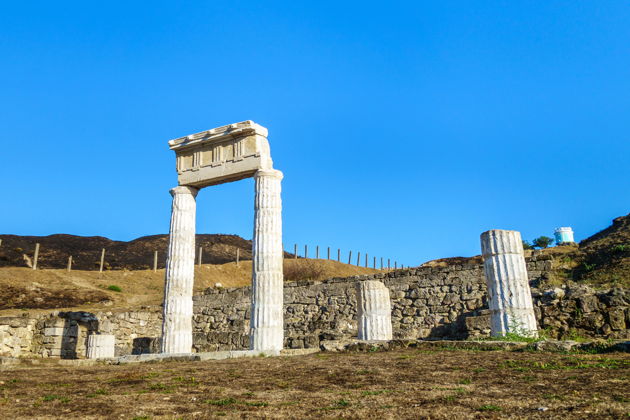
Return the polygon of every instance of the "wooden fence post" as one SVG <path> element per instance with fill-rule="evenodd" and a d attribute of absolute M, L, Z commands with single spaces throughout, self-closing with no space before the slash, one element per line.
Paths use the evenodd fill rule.
<path fill-rule="evenodd" d="M 380 260 L 380 269 L 383 270 L 383 257 L 381 257 Z"/>
<path fill-rule="evenodd" d="M 294 259 L 297 259 L 298 257 L 298 246 L 296 243 L 294 246 Z"/>
<path fill-rule="evenodd" d="M 316 249 L 316 259 L 319 259 L 319 247 L 317 244 Z"/>
<path fill-rule="evenodd" d="M 304 257 L 305 259 L 308 258 L 308 245 L 305 245 L 304 248 Z"/>
<path fill-rule="evenodd" d="M 198 266 L 201 266 L 202 264 L 202 254 L 203 250 L 202 246 L 199 247 L 198 260 Z"/>
<path fill-rule="evenodd" d="M 360 266 L 360 259 L 361 253 L 359 252 L 357 252 L 357 264 L 355 265 Z"/>
<path fill-rule="evenodd" d="M 38 259 L 39 253 L 40 244 L 38 243 L 35 244 L 34 258 L 32 268 L 34 270 L 38 269 L 37 268 Z"/>
<path fill-rule="evenodd" d="M 155 272 L 157 272 L 158 262 L 158 252 L 156 249 L 154 252 L 153 270 Z"/>
<path fill-rule="evenodd" d="M 390 270 L 391 268 L 390 264 L 390 260 L 388 257 L 387 264 L 387 269 Z"/>
<path fill-rule="evenodd" d="M 337 260 L 339 262 L 340 262 L 340 258 L 341 252 L 340 254 L 340 250 L 338 247 Z"/>
<path fill-rule="evenodd" d="M 365 257 L 365 266 L 367 269 L 368 265 L 368 255 L 366 252 Z"/>
<path fill-rule="evenodd" d="M 101 255 L 100 262 L 99 272 L 102 273 L 104 264 L 105 248 L 103 248 L 102 251 Z"/>
<path fill-rule="evenodd" d="M 350 249 L 348 259 L 348 264 L 351 264 L 352 252 Z"/>
<path fill-rule="evenodd" d="M 395 261 L 394 265 L 394 269 L 397 270 L 397 261 Z"/>
<path fill-rule="evenodd" d="M 376 257 L 373 257 L 373 269 L 376 269 Z"/>
<path fill-rule="evenodd" d="M 72 269 L 72 257 L 71 255 L 68 257 L 67 270 L 69 273 Z"/>
<path fill-rule="evenodd" d="M 327 247 L 327 259 L 330 260 L 330 247 Z"/>
<path fill-rule="evenodd" d="M 236 253 L 236 265 L 239 266 L 240 258 L 240 248 L 237 248 Z"/>

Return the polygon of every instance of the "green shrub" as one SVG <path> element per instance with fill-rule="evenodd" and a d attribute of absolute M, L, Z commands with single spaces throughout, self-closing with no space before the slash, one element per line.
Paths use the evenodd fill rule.
<path fill-rule="evenodd" d="M 533 240 L 533 246 L 539 248 L 547 248 L 554 243 L 554 239 L 546 236 L 541 236 Z"/>
<path fill-rule="evenodd" d="M 122 290 L 119 286 L 115 285 L 110 285 L 107 287 L 107 291 L 108 290 L 116 292 L 122 292 Z"/>

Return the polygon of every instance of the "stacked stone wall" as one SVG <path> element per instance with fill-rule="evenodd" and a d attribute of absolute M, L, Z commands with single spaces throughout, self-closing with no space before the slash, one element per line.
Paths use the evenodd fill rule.
<path fill-rule="evenodd" d="M 286 283 L 284 287 L 284 347 L 289 348 L 315 348 L 325 341 L 357 337 L 357 314 L 356 281 L 369 279 L 381 281 L 390 290 L 393 337 L 399 339 L 461 339 L 489 337 L 490 321 L 483 268 L 479 262 L 438 267 L 423 267 L 349 278 L 336 278 L 321 282 L 302 281 Z M 0 317 L 0 356 L 69 357 L 84 358 L 87 334 L 95 331 L 116 336 L 116 355 L 158 352 L 162 318 L 159 307 L 146 307 L 138 311 L 114 312 L 60 312 L 18 317 Z M 546 255 L 535 255 L 526 261 L 538 326 L 551 338 L 596 337 L 630 339 L 630 290 L 623 289 L 595 290 L 585 286 L 567 286 L 544 289 L 537 288 L 538 284 L 552 275 L 552 262 Z M 207 351 L 247 349 L 249 345 L 249 322 L 251 314 L 251 287 L 230 289 L 209 289 L 203 294 L 194 297 L 193 332 L 193 349 L 198 352 Z"/>

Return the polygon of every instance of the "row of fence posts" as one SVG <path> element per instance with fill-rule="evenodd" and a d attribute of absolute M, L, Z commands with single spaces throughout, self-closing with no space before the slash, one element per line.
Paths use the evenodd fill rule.
<path fill-rule="evenodd" d="M 384 264 L 384 258 L 380 256 L 380 270 L 387 268 L 388 270 L 392 268 L 391 263 L 391 259 L 387 258 L 387 265 Z M 364 267 L 369 268 L 369 257 L 368 253 L 364 253 Z M 361 252 L 357 252 L 356 257 L 356 266 L 361 266 Z M 315 246 L 315 259 L 320 259 L 320 246 Z M 294 259 L 298 259 L 298 244 L 294 244 Z M 326 259 L 331 261 L 331 248 L 327 246 Z M 374 256 L 372 262 L 372 268 L 377 270 L 377 257 Z M 304 253 L 303 258 L 308 258 L 308 245 L 304 245 Z M 341 249 L 337 248 L 337 262 L 341 262 Z M 352 252 L 351 249 L 348 253 L 348 264 L 352 264 Z M 398 265 L 397 261 L 394 261 L 393 268 L 398 270 Z M 402 264 L 400 268 L 405 268 Z"/>
<path fill-rule="evenodd" d="M 35 244 L 34 256 L 32 264 L 32 269 L 37 271 L 38 257 L 39 259 L 40 243 Z M 99 266 L 99 272 L 102 273 L 104 268 L 106 248 L 102 248 Z M 387 268 L 389 271 L 392 267 L 391 264 L 391 259 L 387 258 L 387 264 L 385 265 L 384 257 L 380 257 L 380 270 Z M 158 267 L 158 251 L 155 249 L 153 257 L 153 271 L 157 273 Z M 197 262 L 198 266 L 202 266 L 203 248 L 201 245 L 198 250 L 198 255 Z M 67 264 L 67 271 L 72 271 L 73 258 L 70 254 Z M 236 248 L 236 265 L 240 266 L 240 248 Z M 356 266 L 361 266 L 361 253 L 357 251 L 356 258 Z M 364 254 L 364 267 L 369 268 L 369 257 L 367 253 Z M 294 244 L 294 259 L 298 259 L 298 245 Z M 319 246 L 315 247 L 315 259 L 320 259 Z M 331 248 L 327 246 L 327 252 L 326 259 L 331 261 Z M 377 257 L 373 257 L 372 266 L 373 270 L 377 268 Z M 308 245 L 304 245 L 304 254 L 303 258 L 308 258 Z M 337 249 L 337 262 L 341 262 L 341 249 Z M 350 250 L 348 254 L 348 264 L 352 264 L 352 251 Z M 398 263 L 394 260 L 393 268 L 398 270 Z M 0 247 L 2 244 L 2 239 L 0 239 Z M 406 268 L 402 264 L 400 268 Z"/>

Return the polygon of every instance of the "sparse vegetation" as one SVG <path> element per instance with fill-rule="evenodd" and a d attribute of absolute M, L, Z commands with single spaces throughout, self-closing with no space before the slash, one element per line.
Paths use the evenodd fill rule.
<path fill-rule="evenodd" d="M 324 268 L 315 260 L 302 260 L 298 262 L 295 260 L 285 260 L 283 265 L 284 279 L 286 281 L 315 280 L 323 280 Z"/>
<path fill-rule="evenodd" d="M 116 285 L 110 285 L 107 287 L 107 291 L 108 290 L 116 292 L 122 292 L 122 288 Z"/>
<path fill-rule="evenodd" d="M 490 357 L 484 352 L 405 349 L 372 353 L 328 353 L 325 358 L 314 356 L 235 359 L 218 361 L 127 365 L 122 371 L 119 366 L 50 367 L 45 365 L 6 371 L 2 392 L 11 397 L 0 401 L 5 418 L 18 419 L 43 418 L 59 408 L 65 418 L 162 418 L 167 413 L 177 413 L 173 418 L 212 418 L 225 416 L 232 418 L 306 418 L 310 417 L 397 418 L 468 418 L 499 415 L 511 418 L 528 417 L 522 407 L 537 407 L 553 405 L 554 415 L 560 418 L 588 418 L 593 407 L 583 403 L 596 397 L 610 418 L 622 418 L 627 411 L 628 398 L 623 392 L 630 377 L 630 354 L 612 353 L 606 355 L 514 352 L 496 351 Z M 88 381 L 97 381 L 102 387 L 85 390 Z M 33 392 L 38 389 L 50 389 L 43 397 Z M 232 377 L 229 372 L 243 372 L 237 377 Z M 63 384 L 53 378 L 63 377 Z"/>

